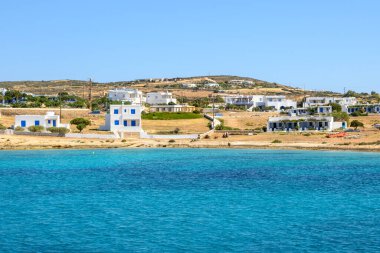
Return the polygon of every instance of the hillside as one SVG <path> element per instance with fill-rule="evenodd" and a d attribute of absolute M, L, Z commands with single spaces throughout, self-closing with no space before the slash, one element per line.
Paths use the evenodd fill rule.
<path fill-rule="evenodd" d="M 219 92 L 225 94 L 270 94 L 277 95 L 281 94 L 296 98 L 302 97 L 306 95 L 338 95 L 331 92 L 315 92 L 302 90 L 302 89 L 248 77 L 222 75 L 218 76 L 179 77 L 175 78 L 162 78 L 142 79 L 130 81 L 108 82 L 107 83 L 93 82 L 92 92 L 93 96 L 104 96 L 110 88 L 126 87 L 137 88 L 145 92 L 161 90 L 171 90 L 175 95 L 192 98 L 205 97 L 216 92 L 214 88 L 208 88 L 202 87 L 205 83 L 215 82 L 220 84 Z M 49 81 L 18 81 L 0 82 L 0 87 L 17 90 L 24 92 L 28 92 L 41 95 L 53 95 L 64 91 L 75 95 L 84 97 L 88 96 L 89 88 L 88 81 L 78 80 L 53 80 Z M 198 89 L 185 89 L 181 85 L 190 83 L 201 85 Z"/>

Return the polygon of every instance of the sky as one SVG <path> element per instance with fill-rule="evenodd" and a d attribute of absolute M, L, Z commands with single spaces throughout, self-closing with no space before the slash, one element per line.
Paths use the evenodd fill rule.
<path fill-rule="evenodd" d="M 181 77 L 208 75 L 239 75 L 308 89 L 341 91 L 350 89 L 363 92 L 380 91 L 380 1 L 376 0 L 239 0 L 193 0 L 189 1 L 169 0 L 54 0 L 5 0 L 0 2 L 0 81 L 28 80 L 91 79 L 100 82 L 130 80 L 142 78 Z"/>

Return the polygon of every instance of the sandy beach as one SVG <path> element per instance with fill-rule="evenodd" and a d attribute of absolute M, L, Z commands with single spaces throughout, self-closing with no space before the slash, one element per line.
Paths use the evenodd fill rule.
<path fill-rule="evenodd" d="M 334 150 L 357 151 L 380 152 L 380 144 L 372 142 L 349 142 L 343 139 L 331 139 L 325 138 L 324 142 L 318 142 L 314 139 L 308 141 L 305 136 L 305 140 L 290 140 L 289 136 L 268 136 L 263 135 L 260 141 L 254 136 L 234 136 L 227 139 L 217 138 L 203 139 L 194 141 L 188 140 L 178 140 L 156 139 L 146 139 L 130 138 L 119 140 L 109 139 L 81 139 L 57 137 L 18 136 L 16 135 L 0 135 L 0 150 L 21 150 L 44 149 L 93 149 L 116 148 L 241 148 L 264 149 L 289 149 L 312 150 Z M 280 143 L 273 143 L 268 137 L 279 139 L 283 138 L 285 140 Z"/>

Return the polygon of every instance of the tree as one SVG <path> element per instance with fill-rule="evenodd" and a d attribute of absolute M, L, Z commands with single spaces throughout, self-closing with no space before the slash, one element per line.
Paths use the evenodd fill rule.
<path fill-rule="evenodd" d="M 332 115 L 334 117 L 334 121 L 344 121 L 348 122 L 350 117 L 349 116 L 346 112 L 333 112 Z"/>
<path fill-rule="evenodd" d="M 360 95 L 354 91 L 350 90 L 349 90 L 342 96 L 345 97 L 357 97 Z"/>
<path fill-rule="evenodd" d="M 90 123 L 90 120 L 82 118 L 76 118 L 72 120 L 71 119 L 70 124 L 78 125 L 81 124 L 90 125 L 91 121 Z"/>
<path fill-rule="evenodd" d="M 87 125 L 83 124 L 78 124 L 76 127 L 81 133 L 83 129 L 86 128 Z"/>
<path fill-rule="evenodd" d="M 355 131 L 358 127 L 364 127 L 364 124 L 361 122 L 357 120 L 353 120 L 350 125 L 350 127 L 355 127 Z"/>
<path fill-rule="evenodd" d="M 90 120 L 82 118 L 76 118 L 70 121 L 70 123 L 74 125 L 76 125 L 76 127 L 80 132 L 89 125 L 91 124 Z"/>
<path fill-rule="evenodd" d="M 331 103 L 329 104 L 332 108 L 332 111 L 339 112 L 343 111 L 342 110 L 342 106 L 340 104 L 336 103 Z"/>

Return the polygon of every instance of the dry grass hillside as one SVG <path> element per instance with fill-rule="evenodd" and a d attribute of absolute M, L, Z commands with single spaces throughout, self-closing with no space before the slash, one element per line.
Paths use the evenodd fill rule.
<path fill-rule="evenodd" d="M 111 89 L 123 87 L 137 88 L 145 92 L 167 90 L 171 91 L 177 96 L 192 98 L 206 97 L 214 93 L 214 89 L 186 89 L 182 88 L 182 84 L 191 83 L 203 85 L 207 83 L 214 82 L 221 84 L 221 95 L 226 94 L 283 94 L 295 98 L 302 97 L 313 94 L 312 92 L 280 84 L 269 82 L 247 77 L 229 76 L 202 76 L 200 77 L 176 78 L 167 78 L 145 79 L 130 81 L 110 82 L 106 83 L 92 82 L 92 96 L 97 97 L 104 96 Z M 78 80 L 54 80 L 52 81 L 24 81 L 0 82 L 0 87 L 18 90 L 24 92 L 28 92 L 41 95 L 55 95 L 60 92 L 65 92 L 86 98 L 89 96 L 89 82 Z M 242 80 L 250 82 L 246 85 L 240 84 L 231 84 L 231 80 Z M 332 95 L 335 93 L 327 92 L 326 94 Z"/>

